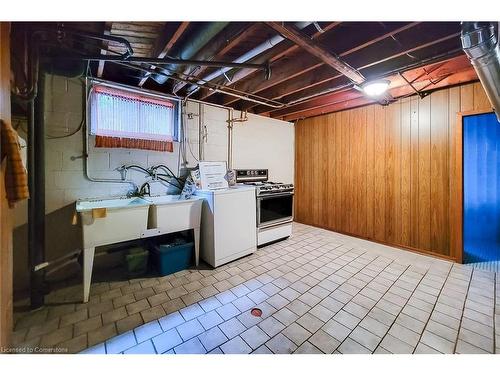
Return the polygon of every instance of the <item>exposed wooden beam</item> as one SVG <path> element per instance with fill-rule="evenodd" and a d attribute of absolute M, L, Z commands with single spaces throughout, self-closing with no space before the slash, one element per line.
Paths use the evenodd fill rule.
<path fill-rule="evenodd" d="M 238 89 L 248 92 L 257 93 L 266 90 L 270 90 L 263 93 L 263 96 L 277 99 L 314 86 L 337 78 L 342 75 L 336 74 L 332 74 L 331 67 L 313 59 L 304 59 L 298 58 L 291 65 L 289 61 L 284 61 L 272 67 L 273 75 L 270 80 L 265 81 L 260 78 L 244 81 Z M 420 22 L 413 22 L 396 29 L 390 31 L 339 54 L 340 57 L 344 57 L 383 40 L 415 27 Z M 223 99 L 222 104 L 229 105 L 239 100 L 228 96 Z M 289 84 L 293 86 L 288 93 L 286 92 L 289 85 L 284 85 L 284 83 L 298 76 L 302 76 L 298 80 L 294 80 Z M 314 80 L 309 79 L 311 76 L 315 76 Z M 249 104 L 249 109 L 254 106 Z M 296 45 L 297 49 L 300 48 Z M 276 87 L 271 90 L 275 85 Z"/>
<path fill-rule="evenodd" d="M 292 54 L 298 51 L 301 48 L 295 44 L 290 45 L 291 41 L 283 42 L 274 47 L 261 56 L 257 57 L 254 62 L 259 63 L 263 63 L 267 62 L 272 63 L 284 57 Z M 255 75 L 261 82 L 261 76 L 252 69 L 242 69 L 235 74 L 232 78 L 232 83 L 227 86 L 234 87 L 236 83 L 248 77 Z M 341 22 L 332 22 L 322 28 L 322 32 L 318 31 L 311 36 L 312 39 L 318 39 L 327 34 L 327 32 L 338 26 Z M 201 91 L 200 100 L 205 100 L 213 94 L 215 93 L 213 90 L 203 89 Z M 231 96 L 226 96 L 223 101 L 228 101 L 229 104 L 238 100 Z M 274 67 L 271 80 L 274 80 L 275 74 Z"/>
<path fill-rule="evenodd" d="M 410 70 L 404 73 L 406 79 L 413 83 L 426 82 L 432 81 L 436 82 L 443 77 L 446 77 L 452 73 L 467 70 L 472 66 L 466 56 L 462 55 L 457 57 L 441 62 L 431 64 Z M 343 97 L 338 95 L 351 90 L 342 90 L 315 97 L 308 100 L 286 108 L 275 110 L 267 110 L 264 114 L 270 114 L 273 116 L 281 116 L 285 114 L 290 114 L 322 107 L 330 105 L 339 101 Z M 387 78 L 391 81 L 391 89 L 408 85 L 406 81 L 397 73 Z M 356 90 L 356 93 L 362 95 L 364 94 Z"/>
<path fill-rule="evenodd" d="M 286 102 L 296 101 L 306 97 L 312 97 L 319 94 L 332 87 L 332 81 L 338 80 L 342 75 L 338 74 L 333 76 L 329 79 L 321 79 L 324 77 L 318 77 L 317 81 L 307 85 L 307 80 L 306 76 L 301 77 L 303 84 L 303 88 L 292 93 L 286 96 Z M 387 61 L 394 59 L 421 49 L 426 48 L 450 39 L 457 37 L 458 33 L 456 33 L 413 47 L 376 61 L 370 62 L 359 67 L 358 70 L 362 71 L 367 68 L 372 67 Z M 255 109 L 254 113 L 266 113 L 270 109 L 262 106 Z M 265 97 L 272 99 L 274 99 L 272 92 L 269 94 L 264 92 L 259 94 Z M 256 106 L 248 104 L 242 107 L 247 110 Z M 300 82 L 296 84 L 300 86 Z M 285 96 L 282 95 L 279 99 Z"/>
<path fill-rule="evenodd" d="M 154 56 L 158 58 L 164 58 L 179 39 L 184 33 L 188 27 L 190 23 L 188 22 L 181 22 L 177 29 L 171 37 L 166 41 L 164 35 L 159 36 L 156 43 Z M 148 79 L 149 74 L 141 79 L 138 85 L 140 87 L 142 87 Z"/>
<path fill-rule="evenodd" d="M 292 41 L 309 53 L 322 61 L 344 75 L 357 84 L 361 84 L 365 79 L 358 71 L 347 64 L 338 57 L 334 55 L 309 38 L 292 25 L 284 25 L 283 23 L 273 22 L 266 22 L 266 24 L 278 32 L 286 38 Z"/>
<path fill-rule="evenodd" d="M 286 121 L 291 121 L 300 118 L 310 117 L 323 114 L 334 112 L 372 103 L 375 103 L 374 99 L 367 97 L 361 92 L 355 90 L 351 90 L 346 92 L 337 94 L 336 98 L 332 96 L 328 101 L 324 101 L 324 105 L 317 102 L 315 106 L 311 107 L 307 107 L 300 109 L 292 109 L 287 113 L 271 113 L 271 117 L 282 119 Z M 472 67 L 470 66 L 462 70 L 446 75 L 445 77 L 436 81 L 427 79 L 421 79 L 412 84 L 420 91 L 424 90 L 427 91 L 477 80 L 477 75 Z M 389 91 L 389 94 L 396 98 L 415 94 L 413 88 L 406 83 L 402 83 Z M 397 80 L 396 75 L 392 79 Z"/>
<path fill-rule="evenodd" d="M 410 54 L 415 51 L 429 47 L 451 39 L 460 37 L 460 33 L 454 33 L 443 37 L 406 50 L 392 55 L 380 60 L 362 66 L 358 69 L 365 69 L 373 66 L 404 55 Z"/>
<path fill-rule="evenodd" d="M 375 103 L 374 100 L 365 96 L 361 96 L 341 102 L 332 104 L 332 105 L 284 116 L 279 118 L 286 121 L 292 121 L 297 119 L 315 116 L 330 113 L 362 106 Z M 477 79 L 477 74 L 473 68 L 470 68 L 465 71 L 456 73 L 439 82 L 439 83 L 427 85 L 426 90 L 434 90 L 448 86 L 461 84 L 478 80 Z M 390 92 L 395 99 L 408 96 L 413 94 L 413 90 L 408 85 Z"/>
<path fill-rule="evenodd" d="M 102 78 L 102 77 L 104 70 L 105 61 L 99 61 L 97 72 L 97 76 L 98 78 Z M 104 33 L 105 36 L 110 35 L 112 30 L 113 22 L 105 22 Z M 107 52 L 108 42 L 103 42 L 103 45 L 104 49 L 101 49 L 101 54 L 106 56 Z"/>

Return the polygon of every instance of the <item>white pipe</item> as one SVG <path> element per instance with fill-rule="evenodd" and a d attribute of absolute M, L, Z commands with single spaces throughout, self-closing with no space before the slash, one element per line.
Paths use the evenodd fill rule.
<path fill-rule="evenodd" d="M 233 61 L 235 63 L 243 63 L 249 60 L 273 47 L 283 41 L 285 38 L 279 34 L 277 34 L 270 38 L 259 45 Z M 202 85 L 204 83 L 212 80 L 219 77 L 232 69 L 233 68 L 228 67 L 224 67 L 217 70 L 197 82 L 198 85 Z M 311 24 L 313 22 L 297 22 L 294 26 L 301 30 Z M 188 91 L 190 93 L 199 89 L 199 86 L 191 85 Z"/>

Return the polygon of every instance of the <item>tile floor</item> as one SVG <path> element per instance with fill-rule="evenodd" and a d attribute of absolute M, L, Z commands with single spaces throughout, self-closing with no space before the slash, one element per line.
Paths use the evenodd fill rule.
<path fill-rule="evenodd" d="M 254 254 L 213 270 L 188 270 L 164 277 L 92 284 L 91 300 L 88 304 L 75 303 L 81 292 L 80 286 L 67 287 L 46 297 L 50 306 L 34 312 L 16 315 L 14 338 L 17 347 L 56 348 L 59 352 L 112 353 L 344 353 L 500 353 L 500 280 L 494 273 L 396 249 L 305 225 L 294 224 L 293 236 L 289 239 L 260 249 Z M 255 307 L 262 309 L 262 317 L 256 317 L 249 313 Z"/>

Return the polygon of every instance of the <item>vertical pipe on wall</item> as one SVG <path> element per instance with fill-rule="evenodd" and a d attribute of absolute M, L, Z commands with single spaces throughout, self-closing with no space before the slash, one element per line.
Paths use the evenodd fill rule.
<path fill-rule="evenodd" d="M 228 164 L 227 168 L 232 170 L 232 143 L 233 117 L 233 109 L 228 109 L 228 121 L 227 119 L 228 125 Z"/>
<path fill-rule="evenodd" d="M 199 107 L 198 113 L 199 133 L 199 149 L 198 160 L 200 161 L 204 160 L 204 152 L 203 147 L 205 140 L 206 133 L 206 129 L 204 123 L 204 117 L 203 113 L 204 109 L 203 107 L 203 103 L 200 102 L 198 103 Z"/>
<path fill-rule="evenodd" d="M 36 270 L 36 266 L 44 262 L 45 258 L 45 143 L 44 106 L 44 73 L 40 70 L 38 77 L 38 84 L 39 90 L 35 100 L 30 103 L 29 122 L 29 150 L 28 162 L 29 184 L 30 196 L 28 208 L 28 215 L 30 219 L 28 233 L 28 239 L 30 254 L 30 289 L 31 305 L 32 309 L 40 307 L 44 304 L 44 270 Z"/>

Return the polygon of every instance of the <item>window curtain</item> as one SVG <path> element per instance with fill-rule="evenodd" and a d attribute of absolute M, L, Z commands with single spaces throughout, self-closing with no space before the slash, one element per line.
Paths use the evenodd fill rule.
<path fill-rule="evenodd" d="M 96 136 L 95 147 L 118 148 L 131 148 L 173 152 L 173 139 L 175 120 L 175 104 L 168 100 L 138 94 L 101 85 L 95 85 L 92 90 L 90 99 L 91 111 L 91 134 Z"/>

